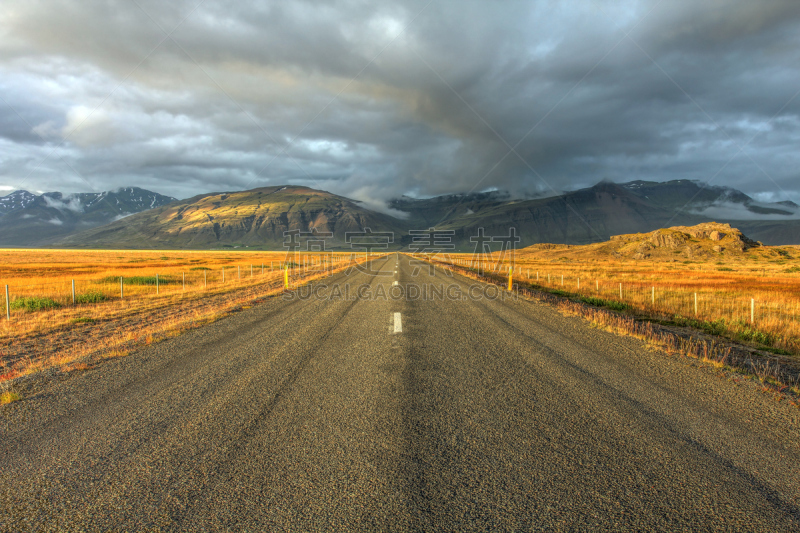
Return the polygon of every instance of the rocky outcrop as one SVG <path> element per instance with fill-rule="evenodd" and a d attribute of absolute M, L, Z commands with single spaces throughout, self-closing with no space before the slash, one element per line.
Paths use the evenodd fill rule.
<path fill-rule="evenodd" d="M 738 254 L 752 248 L 761 246 L 761 243 L 751 240 L 739 230 L 727 224 L 713 222 L 690 226 L 680 226 L 661 229 L 648 233 L 627 234 L 613 236 L 608 243 L 607 252 L 617 257 L 625 257 L 637 260 L 652 260 L 656 259 L 674 261 L 678 257 L 693 260 L 706 260 L 723 255 Z"/>
<path fill-rule="evenodd" d="M 655 247 L 674 249 L 685 246 L 689 239 L 689 235 L 671 228 L 658 230 L 652 233 L 649 242 Z"/>

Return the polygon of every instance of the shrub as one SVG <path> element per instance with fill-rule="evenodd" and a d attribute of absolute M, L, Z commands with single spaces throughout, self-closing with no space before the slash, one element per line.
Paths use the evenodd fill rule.
<path fill-rule="evenodd" d="M 42 297 L 20 297 L 13 300 L 10 305 L 11 310 L 39 311 L 42 310 L 55 309 L 61 307 L 60 303 L 50 298 Z"/>

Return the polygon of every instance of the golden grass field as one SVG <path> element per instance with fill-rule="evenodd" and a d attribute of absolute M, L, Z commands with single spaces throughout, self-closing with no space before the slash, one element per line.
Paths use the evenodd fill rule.
<path fill-rule="evenodd" d="M 697 327 L 715 333 L 794 355 L 800 355 L 800 247 L 761 247 L 739 255 L 707 260 L 637 260 L 600 253 L 596 245 L 547 248 L 525 248 L 503 258 L 498 254 L 477 260 L 466 254 L 453 254 L 450 259 L 454 263 L 507 274 L 509 266 L 514 264 L 514 282 L 534 285 L 549 290 L 581 297 L 587 302 L 654 318 Z"/>
<path fill-rule="evenodd" d="M 73 369 L 86 367 L 85 357 L 102 352 L 104 358 L 122 355 L 136 345 L 147 344 L 213 320 L 258 299 L 283 290 L 283 263 L 290 259 L 292 283 L 301 283 L 326 276 L 353 264 L 351 255 L 310 253 L 288 258 L 286 252 L 222 251 L 125 251 L 29 250 L 0 250 L 0 291 L 8 284 L 11 303 L 11 321 L 0 315 L 0 382 L 47 368 Z M 513 264 L 515 282 L 578 298 L 592 304 L 667 323 L 697 328 L 781 354 L 800 355 L 800 247 L 753 246 L 742 250 L 732 228 L 715 225 L 732 236 L 709 242 L 706 230 L 684 229 L 695 233 L 679 248 L 642 246 L 650 242 L 660 242 L 658 235 L 676 228 L 585 246 L 537 245 L 508 254 L 474 256 L 470 254 L 439 255 L 437 259 L 467 267 L 506 274 Z M 72 280 L 77 301 L 73 305 Z M 120 276 L 125 294 L 120 294 Z"/>
<path fill-rule="evenodd" d="M 280 292 L 283 288 L 284 274 L 282 267 L 289 262 L 291 283 L 320 278 L 350 265 L 353 258 L 347 254 L 304 253 L 289 257 L 286 252 L 198 251 L 94 251 L 21 249 L 17 250 L 0 250 L 0 284 L 3 314 L 0 318 L 0 381 L 48 368 L 57 367 L 70 370 L 83 356 L 103 349 L 108 357 L 120 356 L 131 343 L 147 343 L 215 319 L 259 297 Z M 5 318 L 5 285 L 9 289 L 11 320 Z M 122 295 L 120 289 L 120 276 L 124 279 Z M 72 290 L 73 279 L 75 284 L 75 305 Z M 363 261 L 363 255 L 354 260 Z"/>

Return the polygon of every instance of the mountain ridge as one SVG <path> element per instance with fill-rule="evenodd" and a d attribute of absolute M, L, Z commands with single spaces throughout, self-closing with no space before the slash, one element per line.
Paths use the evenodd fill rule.
<path fill-rule="evenodd" d="M 388 247 L 396 250 L 413 244 L 409 229 L 424 230 L 432 227 L 453 233 L 452 243 L 457 251 L 471 251 L 474 247 L 470 240 L 482 228 L 486 235 L 504 235 L 513 226 L 521 238 L 520 246 L 542 243 L 587 244 L 609 240 L 614 235 L 648 232 L 671 226 L 691 226 L 706 222 L 732 223 L 754 239 L 770 244 L 800 244 L 800 222 L 795 204 L 789 201 L 770 203 L 758 202 L 740 191 L 724 187 L 710 187 L 688 180 L 657 182 L 637 180 L 625 183 L 603 181 L 591 187 L 543 198 L 515 199 L 503 191 L 456 194 L 420 199 L 405 196 L 389 202 L 389 208 L 406 212 L 408 218 L 402 219 L 368 209 L 358 201 L 328 192 L 295 185 L 263 187 L 246 191 L 208 193 L 154 207 L 129 216 L 123 221 L 114 221 L 64 236 L 48 244 L 67 247 L 130 248 L 178 248 L 201 249 L 232 247 L 283 249 L 284 231 L 332 233 L 327 246 L 334 249 L 349 249 L 345 234 L 369 228 L 373 231 L 394 233 L 395 237 Z M 707 214 L 720 206 L 749 220 L 712 217 Z M 66 197 L 51 192 L 42 202 L 66 204 Z M 20 203 L 32 204 L 30 192 L 22 191 L 14 197 Z"/>

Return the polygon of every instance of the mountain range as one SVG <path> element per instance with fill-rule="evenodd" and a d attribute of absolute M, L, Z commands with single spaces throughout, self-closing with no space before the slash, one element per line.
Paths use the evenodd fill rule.
<path fill-rule="evenodd" d="M 177 199 L 135 187 L 128 187 L 119 190 L 96 193 L 80 193 L 67 195 L 59 192 L 49 192 L 37 195 L 24 190 L 18 190 L 0 198 L 0 246 L 29 246 L 54 244 L 61 238 L 95 227 L 107 224 L 137 213 L 165 205 Z"/>
<path fill-rule="evenodd" d="M 260 188 L 246 191 L 202 194 L 185 200 L 178 200 L 132 187 L 98 195 L 70 195 L 48 193 L 38 196 L 20 190 L 0 199 L 0 245 L 55 246 L 86 248 L 118 248 L 201 249 L 235 247 L 282 250 L 285 231 L 332 233 L 325 246 L 329 249 L 350 249 L 345 234 L 369 228 L 374 232 L 391 232 L 394 236 L 388 249 L 401 249 L 414 243 L 408 231 L 434 228 L 453 232 L 451 241 L 457 251 L 471 251 L 474 247 L 470 240 L 483 227 L 486 235 L 505 236 L 511 226 L 516 228 L 520 247 L 540 243 L 585 244 L 605 241 L 614 235 L 648 232 L 675 225 L 689 226 L 712 221 L 732 224 L 750 237 L 766 244 L 800 244 L 800 208 L 792 202 L 761 203 L 734 188 L 706 186 L 688 179 L 665 182 L 636 181 L 620 184 L 602 181 L 595 186 L 545 198 L 515 199 L 501 191 L 449 195 L 423 199 L 404 196 L 388 203 L 392 213 L 403 212 L 403 218 L 368 209 L 358 201 L 323 191 L 292 185 Z"/>

